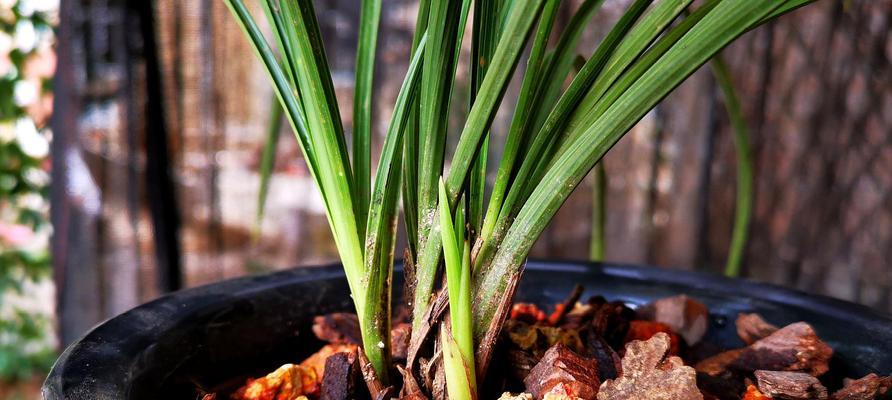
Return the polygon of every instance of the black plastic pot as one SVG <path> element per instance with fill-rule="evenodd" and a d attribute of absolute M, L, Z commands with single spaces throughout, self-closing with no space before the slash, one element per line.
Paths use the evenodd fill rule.
<path fill-rule="evenodd" d="M 174 293 L 133 309 L 100 325 L 66 350 L 55 364 L 44 385 L 43 394 L 46 399 L 195 399 L 195 386 L 210 387 L 226 382 L 265 373 L 286 362 L 297 362 L 320 347 L 310 328 L 313 317 L 319 314 L 352 309 L 346 282 L 338 264 L 319 268 L 302 268 L 260 276 L 236 279 Z M 707 304 L 713 315 L 708 340 L 729 348 L 742 346 L 735 332 L 733 321 L 739 312 L 759 312 L 769 321 L 779 325 L 802 320 L 811 323 L 822 337 L 835 349 L 834 368 L 854 378 L 870 372 L 889 373 L 892 369 L 892 319 L 863 306 L 768 285 L 702 274 L 644 267 L 577 263 L 532 261 L 528 264 L 517 294 L 519 300 L 548 304 L 561 301 L 577 282 L 584 285 L 587 294 L 600 294 L 608 298 L 641 304 L 656 298 L 685 293 Z M 396 274 L 396 287 L 401 286 L 401 274 Z"/>

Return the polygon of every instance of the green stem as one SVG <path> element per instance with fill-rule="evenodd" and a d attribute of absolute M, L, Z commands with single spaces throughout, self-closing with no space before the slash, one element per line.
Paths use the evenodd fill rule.
<path fill-rule="evenodd" d="M 592 199 L 592 227 L 590 247 L 590 260 L 599 262 L 604 261 L 606 249 L 606 223 L 607 177 L 603 161 L 595 165 Z"/>
<path fill-rule="evenodd" d="M 723 94 L 725 106 L 733 129 L 737 163 L 737 185 L 735 217 L 731 242 L 725 270 L 726 275 L 732 277 L 739 276 L 746 248 L 747 240 L 753 205 L 753 164 L 749 142 L 748 128 L 727 65 L 720 54 L 713 58 L 711 64 L 713 73 Z"/>

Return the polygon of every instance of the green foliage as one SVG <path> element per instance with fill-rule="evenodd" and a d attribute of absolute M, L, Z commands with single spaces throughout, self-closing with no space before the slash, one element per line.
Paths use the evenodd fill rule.
<path fill-rule="evenodd" d="M 727 276 L 735 277 L 739 275 L 746 247 L 747 240 L 753 205 L 753 163 L 750 149 L 748 128 L 727 66 L 720 55 L 714 58 L 711 64 L 714 76 L 723 94 L 724 102 L 734 133 L 734 139 L 737 162 L 737 180 L 735 216 L 732 237 L 725 272 Z"/>
<path fill-rule="evenodd" d="M 312 0 L 261 0 L 273 32 L 276 54 L 241 0 L 226 0 L 265 66 L 321 193 L 361 324 L 364 349 L 380 377 L 388 378 L 390 284 L 398 198 L 402 194 L 409 240 L 413 316 L 413 335 L 438 322 L 425 319 L 444 260 L 451 319 L 439 328 L 449 391 L 454 398 L 474 398 L 474 366 L 482 374 L 512 294 L 511 281 L 519 276 L 530 248 L 575 187 L 629 129 L 681 82 L 733 40 L 767 20 L 808 2 L 804 0 L 707 0 L 688 15 L 683 14 L 693 0 L 635 0 L 564 90 L 562 86 L 575 61 L 575 41 L 603 1 L 589 0 L 576 9 L 554 48 L 548 49 L 560 0 L 420 1 L 410 67 L 397 100 L 374 183 L 370 184 L 371 104 L 377 26 L 380 19 L 380 1 L 363 1 L 357 61 L 353 147 L 348 150 Z M 491 124 L 523 53 L 530 46 L 518 99 L 492 196 L 484 209 L 483 184 Z M 472 33 L 471 104 L 451 160 L 446 161 L 448 117 L 467 19 L 473 3 L 475 10 Z"/>
<path fill-rule="evenodd" d="M 14 6 L 0 5 L 0 380 L 24 379 L 47 370 L 55 356 L 49 337 L 52 327 L 49 316 L 21 307 L 10 301 L 14 297 L 26 297 L 25 291 L 50 277 L 51 268 L 47 242 L 50 230 L 47 202 L 49 185 L 49 177 L 47 169 L 48 142 L 47 133 L 37 127 L 25 107 L 37 105 L 40 95 L 49 85 L 48 77 L 33 73 L 28 64 L 41 51 L 47 51 L 52 39 L 52 10 L 31 10 L 25 2 L 13 2 Z"/>

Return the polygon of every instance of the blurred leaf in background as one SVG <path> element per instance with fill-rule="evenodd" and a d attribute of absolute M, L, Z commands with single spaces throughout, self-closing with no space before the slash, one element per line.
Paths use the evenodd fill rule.
<path fill-rule="evenodd" d="M 49 86 L 55 66 L 53 27 L 57 18 L 59 0 L 0 0 L 0 381 L 17 381 L 40 375 L 48 369 L 55 356 L 52 329 L 52 290 L 48 244 L 51 228 L 48 217 L 49 143 L 52 134 L 46 126 L 52 109 L 52 98 Z"/>

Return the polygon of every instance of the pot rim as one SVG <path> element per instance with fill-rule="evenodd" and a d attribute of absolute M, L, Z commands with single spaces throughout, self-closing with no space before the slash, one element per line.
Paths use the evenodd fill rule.
<path fill-rule="evenodd" d="M 175 316 L 180 308 L 188 304 L 196 304 L 200 307 L 210 305 L 223 297 L 242 297 L 280 286 L 319 280 L 341 279 L 345 276 L 340 263 L 331 263 L 318 266 L 303 266 L 275 272 L 228 279 L 166 294 L 98 324 L 66 348 L 55 362 L 43 385 L 44 394 L 61 384 L 69 358 L 76 352 L 84 352 L 102 355 L 102 344 L 114 344 L 137 337 L 150 343 L 159 334 L 179 322 Z M 729 278 L 722 275 L 641 265 L 614 263 L 597 263 L 581 261 L 530 259 L 526 265 L 526 271 L 554 272 L 599 275 L 643 282 L 653 281 L 666 285 L 684 287 L 697 291 L 719 295 L 731 293 L 746 293 L 752 298 L 773 303 L 781 307 L 803 308 L 849 321 L 854 325 L 892 327 L 892 316 L 863 305 L 822 295 L 810 294 L 799 290 L 738 278 Z M 149 331 L 142 330 L 144 323 L 140 323 L 148 312 L 154 314 L 158 323 Z M 402 262 L 398 261 L 394 270 L 402 271 Z M 131 325 L 131 329 L 120 329 Z"/>

